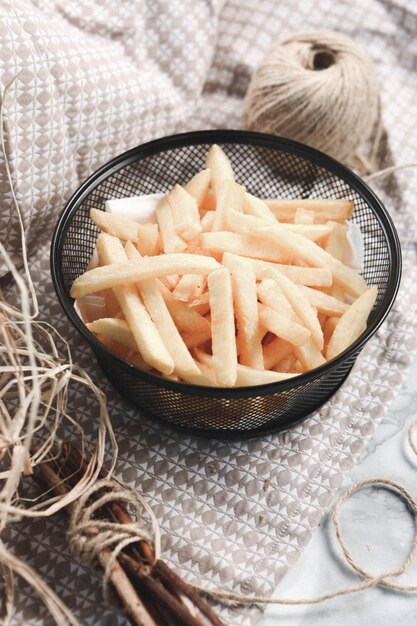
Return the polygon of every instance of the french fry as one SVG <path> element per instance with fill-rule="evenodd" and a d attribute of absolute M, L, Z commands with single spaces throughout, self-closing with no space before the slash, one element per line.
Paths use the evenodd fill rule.
<path fill-rule="evenodd" d="M 187 375 L 183 378 L 185 382 L 197 385 L 213 387 L 218 387 L 219 384 L 215 376 L 214 368 L 206 363 L 198 361 L 196 364 L 200 371 L 200 375 Z"/>
<path fill-rule="evenodd" d="M 183 338 L 184 342 L 188 349 L 196 348 L 202 345 L 211 340 L 211 327 L 209 326 L 205 331 L 195 332 L 188 332 L 183 334 Z"/>
<path fill-rule="evenodd" d="M 146 279 L 177 273 L 207 274 L 221 267 L 214 259 L 201 255 L 173 253 L 159 256 L 147 257 L 137 261 L 130 261 L 116 262 L 109 266 L 99 267 L 89 271 L 75 279 L 71 289 L 71 297 L 77 298 L 83 295 L 126 284 L 132 283 Z"/>
<path fill-rule="evenodd" d="M 370 313 L 376 300 L 378 291 L 377 287 L 373 286 L 366 291 L 354 302 L 349 307 L 339 320 L 332 335 L 327 347 L 326 356 L 327 360 L 333 359 L 351 345 L 366 329 L 367 321 Z"/>
<path fill-rule="evenodd" d="M 199 210 L 203 209 L 205 200 L 208 192 L 211 179 L 211 172 L 208 168 L 199 172 L 191 178 L 185 186 L 185 190 L 192 196 L 194 197 L 197 203 Z"/>
<path fill-rule="evenodd" d="M 102 343 L 106 343 L 104 339 L 115 342 L 119 345 L 126 347 L 129 351 L 123 358 L 137 367 L 145 371 L 150 371 L 151 367 L 142 357 L 139 353 L 131 350 L 131 346 L 135 345 L 135 340 L 129 326 L 126 321 L 113 318 L 103 318 L 87 325 L 90 331 L 97 335 Z M 114 351 L 115 344 L 107 346 Z M 117 354 L 121 355 L 120 350 Z"/>
<path fill-rule="evenodd" d="M 92 208 L 90 211 L 90 216 L 92 220 L 100 230 L 125 241 L 129 239 L 135 242 L 138 242 L 138 230 L 139 224 L 131 220 L 108 212 Z"/>
<path fill-rule="evenodd" d="M 112 340 L 105 335 L 104 335 L 97 333 L 96 336 L 99 341 L 106 347 L 110 350 L 112 350 L 116 346 L 116 342 Z"/>
<path fill-rule="evenodd" d="M 237 387 L 246 386 L 261 385 L 280 382 L 291 378 L 296 374 L 265 370 L 260 370 L 243 365 L 238 365 L 237 370 L 237 376 L 236 385 Z"/>
<path fill-rule="evenodd" d="M 323 248 L 335 258 L 341 261 L 343 260 L 345 250 L 347 246 L 347 239 L 348 225 L 344 223 L 333 222 L 333 231 L 329 234 Z M 338 284 L 334 284 L 327 292 L 334 297 L 344 302 L 344 290 L 342 286 Z"/>
<path fill-rule="evenodd" d="M 115 317 L 120 311 L 120 306 L 116 297 L 114 294 L 112 289 L 108 289 L 103 291 L 103 296 L 105 300 L 105 304 L 106 316 L 110 318 L 111 317 Z"/>
<path fill-rule="evenodd" d="M 165 344 L 166 347 L 174 362 L 174 373 L 179 376 L 188 375 L 199 374 L 198 369 L 181 336 L 169 312 L 155 278 L 143 280 L 137 283 L 138 288 L 149 314 Z M 125 252 L 128 258 L 131 260 L 140 258 L 140 254 L 132 243 L 128 241 L 125 247 Z"/>
<path fill-rule="evenodd" d="M 320 351 L 323 347 L 323 337 L 322 330 L 318 321 L 316 313 L 301 289 L 279 271 L 267 268 L 266 270 L 261 269 L 257 274 L 257 278 L 272 278 L 277 282 L 294 311 L 304 325 L 310 330 L 312 339 Z"/>
<path fill-rule="evenodd" d="M 179 381 L 179 376 L 175 374 L 172 374 L 168 375 L 163 375 L 162 377 L 167 379 L 175 381 Z"/>
<path fill-rule="evenodd" d="M 300 362 L 306 372 L 307 370 L 313 369 L 322 365 L 326 362 L 325 358 L 314 343 L 310 337 L 305 343 L 300 346 L 294 346 L 294 352 L 297 358 Z"/>
<path fill-rule="evenodd" d="M 298 207 L 296 210 L 294 217 L 294 224 L 314 224 L 314 211 L 306 209 L 302 207 Z"/>
<path fill-rule="evenodd" d="M 212 228 L 215 218 L 215 213 L 216 212 L 212 211 L 204 213 L 206 214 L 201 218 L 202 229 L 203 227 L 203 232 L 209 232 L 213 229 Z"/>
<path fill-rule="evenodd" d="M 210 274 L 208 278 L 208 284 L 210 299 L 213 363 L 216 378 L 219 384 L 229 387 L 233 386 L 236 382 L 237 372 L 237 354 L 235 336 L 235 328 L 231 277 L 228 269 L 222 268 Z"/>
<path fill-rule="evenodd" d="M 320 312 L 317 308 L 317 317 L 321 327 L 323 330 L 323 327 L 325 323 L 328 318 L 327 314 Z"/>
<path fill-rule="evenodd" d="M 153 256 L 157 255 L 161 252 L 160 245 L 159 229 L 157 224 L 147 223 L 147 224 L 138 224 L 138 232 L 136 246 L 142 256 Z"/>
<path fill-rule="evenodd" d="M 259 307 L 259 318 L 262 325 L 269 331 L 276 335 L 276 336 L 286 340 L 295 345 L 301 345 L 312 335 L 308 329 L 289 318 L 285 317 L 266 305 L 260 304 Z"/>
<path fill-rule="evenodd" d="M 324 313 L 328 315 L 341 316 L 348 309 L 348 305 L 330 295 L 325 294 L 321 291 L 300 285 L 298 287 L 306 296 L 312 307 L 315 307 L 320 313 Z"/>
<path fill-rule="evenodd" d="M 173 291 L 178 283 L 180 279 L 180 275 L 179 274 L 176 274 L 172 275 L 160 276 L 158 279 L 171 291 Z"/>
<path fill-rule="evenodd" d="M 96 249 L 94 249 L 92 257 L 91 256 L 90 260 L 85 269 L 87 271 L 96 267 L 99 265 L 99 261 L 98 254 Z"/>
<path fill-rule="evenodd" d="M 116 341 L 130 349 L 135 345 L 135 340 L 133 335 L 127 322 L 123 320 L 112 318 L 103 318 L 90 323 L 86 324 L 87 327 L 92 333 L 97 334 L 104 335 L 109 339 Z"/>
<path fill-rule="evenodd" d="M 172 317 L 177 327 L 181 331 L 201 333 L 207 332 L 207 328 L 210 332 L 210 324 L 203 316 L 193 309 L 188 307 L 187 304 L 176 299 L 168 289 L 163 284 L 159 282 L 158 285 L 165 302 Z"/>
<path fill-rule="evenodd" d="M 353 270 L 334 258 L 314 242 L 298 234 L 291 232 L 282 230 L 281 224 L 271 225 L 266 228 L 261 228 L 256 231 L 265 239 L 265 242 L 269 241 L 274 243 L 289 256 L 295 257 L 304 261 L 309 265 L 315 267 L 323 267 L 329 269 L 332 273 L 333 277 L 333 281 L 341 285 L 349 295 L 356 297 L 365 291 L 367 287 L 363 278 Z"/>
<path fill-rule="evenodd" d="M 175 229 L 179 236 L 187 242 L 197 237 L 202 230 L 197 202 L 195 198 L 190 194 L 180 185 L 176 184 L 168 195 L 167 200 L 171 208 Z"/>
<path fill-rule="evenodd" d="M 204 317 L 210 310 L 209 298 L 209 294 L 206 290 L 206 292 L 194 300 L 189 303 L 189 308 L 194 311 L 195 311 Z"/>
<path fill-rule="evenodd" d="M 295 314 L 293 308 L 284 294 L 281 288 L 276 281 L 271 278 L 264 278 L 257 288 L 257 294 L 260 302 L 273 309 L 284 316 L 290 318 L 294 318 Z"/>
<path fill-rule="evenodd" d="M 235 233 L 248 234 L 259 228 L 267 228 L 270 222 L 254 216 L 239 213 L 233 210 L 228 210 L 226 217 L 226 223 L 228 228 Z M 289 231 L 315 241 L 319 240 L 329 235 L 332 229 L 332 225 L 328 224 L 279 224 L 280 230 L 284 232 Z M 276 219 L 275 224 L 277 223 Z"/>
<path fill-rule="evenodd" d="M 243 207 L 244 213 L 260 218 L 267 222 L 276 223 L 277 219 L 269 208 L 264 201 L 245 191 L 244 198 L 244 202 Z"/>
<path fill-rule="evenodd" d="M 285 374 L 292 372 L 296 367 L 297 358 L 295 354 L 291 353 L 286 357 L 279 362 L 274 368 L 274 371 L 278 371 Z"/>
<path fill-rule="evenodd" d="M 115 341 L 110 341 L 107 345 L 108 349 L 110 350 L 117 356 L 121 359 L 126 361 L 128 356 L 130 355 L 132 351 L 130 349 L 123 345 Z M 99 335 L 100 338 L 101 336 L 101 341 L 104 336 L 103 335 Z M 146 371 L 150 371 L 150 367 L 148 364 L 148 370 Z M 104 344 L 105 346 L 105 342 L 103 342 Z"/>
<path fill-rule="evenodd" d="M 210 212 L 210 213 L 216 210 L 216 197 L 213 191 L 209 189 L 203 201 L 203 204 L 201 210 L 203 211 Z"/>
<path fill-rule="evenodd" d="M 332 229 L 327 238 L 327 240 L 323 248 L 336 259 L 342 261 L 347 242 L 346 241 L 348 227 L 346 223 L 342 223 L 331 221 L 328 223 L 332 225 Z"/>
<path fill-rule="evenodd" d="M 150 317 L 134 285 L 128 284 L 123 285 L 119 283 L 113 290 L 128 323 L 134 338 L 138 351 L 149 364 L 165 374 L 173 373 L 174 362 L 165 345 L 154 323 Z M 125 264 L 126 255 L 120 240 L 103 232 L 97 239 L 97 248 L 101 264 Z M 107 265 L 90 271 L 95 272 L 99 270 L 113 270 L 116 265 Z M 149 257 L 154 259 L 159 257 Z"/>
<path fill-rule="evenodd" d="M 158 204 L 156 211 L 156 217 L 158 222 L 163 248 L 164 252 L 167 253 L 184 252 L 187 247 L 187 243 L 177 234 L 171 207 L 166 197 L 165 196 Z"/>
<path fill-rule="evenodd" d="M 151 368 L 148 363 L 147 364 L 138 352 L 130 351 L 126 356 L 126 361 L 127 361 L 136 367 L 145 371 L 149 371 Z"/>
<path fill-rule="evenodd" d="M 285 380 L 292 378 L 294 374 L 283 373 L 274 371 L 262 370 L 239 364 L 237 366 L 237 376 L 235 386 L 248 386 L 268 384 Z M 201 351 L 196 350 L 196 354 L 200 366 L 200 362 L 205 368 L 205 372 L 213 377 L 214 373 L 214 358 L 201 352 Z"/>
<path fill-rule="evenodd" d="M 301 207 L 314 212 L 314 219 L 315 223 L 325 222 L 329 220 L 339 221 L 343 222 L 351 217 L 353 212 L 353 201 L 344 199 L 267 199 L 264 201 L 277 219 L 281 222 L 293 222 L 297 209 Z"/>
<path fill-rule="evenodd" d="M 332 284 L 332 275 L 330 270 L 323 268 L 302 267 L 293 265 L 287 265 L 250 258 L 250 263 L 252 264 L 256 271 L 258 271 L 262 268 L 267 268 L 274 269 L 279 271 L 296 284 L 314 287 L 330 287 Z"/>
<path fill-rule="evenodd" d="M 334 222 L 330 222 L 333 226 L 332 230 L 327 238 L 323 248 L 336 259 L 342 262 L 347 244 L 347 240 L 346 240 L 348 229 L 347 223 Z M 341 285 L 336 284 L 325 292 L 343 302 L 344 299 L 344 291 Z"/>
<path fill-rule="evenodd" d="M 324 344 L 326 348 L 328 344 L 337 324 L 338 324 L 340 318 L 332 316 L 334 317 L 329 317 L 326 321 L 323 326 L 323 330 Z"/>
<path fill-rule="evenodd" d="M 261 241 L 257 238 L 250 235 L 242 235 L 224 231 L 226 232 L 205 232 L 200 235 L 200 244 L 203 249 L 208 250 L 213 253 L 219 253 L 230 252 L 242 256 L 247 257 L 280 263 L 288 263 L 293 254 L 283 254 L 274 241 Z"/>
<path fill-rule="evenodd" d="M 282 227 L 283 231 L 287 230 L 291 232 L 302 236 L 313 241 L 318 241 L 327 236 L 332 232 L 333 226 L 329 221 L 325 224 L 313 224 L 305 223 L 283 224 L 279 225 Z"/>
<path fill-rule="evenodd" d="M 258 287 L 258 295 L 262 303 L 267 305 L 278 313 L 280 312 L 284 315 L 298 323 L 301 321 L 295 314 L 294 310 L 287 299 L 278 284 L 271 279 L 264 279 Z M 305 370 L 311 369 L 326 362 L 311 336 L 301 345 L 291 345 L 288 354 L 284 354 L 281 358 L 286 358 L 290 352 L 294 352 L 295 356 L 301 363 Z M 277 359 L 275 364 L 281 370 Z"/>
<path fill-rule="evenodd" d="M 219 192 L 219 188 L 223 180 L 234 180 L 234 174 L 229 159 L 221 148 L 217 144 L 213 144 L 209 150 L 206 157 L 206 166 L 211 172 L 211 185 L 217 200 Z"/>
<path fill-rule="evenodd" d="M 242 214 L 243 208 L 244 191 L 243 188 L 232 180 L 224 180 L 219 183 L 216 197 L 217 199 L 217 205 L 212 224 L 212 231 L 221 231 L 228 227 L 229 221 L 229 214 L 233 212 L 239 215 Z"/>
<path fill-rule="evenodd" d="M 294 348 L 292 344 L 279 337 L 275 337 L 271 342 L 267 344 L 263 347 L 264 369 L 267 370 L 273 369 L 275 365 L 276 365 L 293 351 Z"/>
<path fill-rule="evenodd" d="M 206 276 L 194 274 L 186 274 L 181 277 L 172 293 L 177 298 L 186 302 L 189 302 L 199 297 L 203 291 L 206 285 Z"/>
<path fill-rule="evenodd" d="M 175 297 L 186 302 L 199 298 L 205 289 L 207 284 L 207 278 L 205 275 L 191 274 L 184 274 L 177 282 L 172 291 Z M 196 240 L 194 244 L 188 247 L 187 252 L 191 252 L 195 254 L 200 254 L 203 256 L 210 256 L 207 250 L 198 247 Z"/>
<path fill-rule="evenodd" d="M 223 258 L 223 264 L 230 270 L 232 281 L 233 301 L 236 320 L 237 332 L 237 348 L 241 364 L 260 369 L 264 367 L 258 311 L 256 280 L 255 273 L 250 263 L 245 258 L 225 254 Z"/>

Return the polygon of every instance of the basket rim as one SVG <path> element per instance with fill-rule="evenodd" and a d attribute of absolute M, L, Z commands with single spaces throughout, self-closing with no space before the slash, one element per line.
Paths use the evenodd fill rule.
<path fill-rule="evenodd" d="M 50 267 L 54 288 L 61 306 L 69 320 L 97 354 L 106 358 L 111 358 L 131 373 L 136 372 L 142 379 L 158 386 L 189 395 L 229 399 L 235 399 L 274 394 L 298 387 L 329 373 L 351 357 L 355 357 L 367 342 L 377 331 L 386 318 L 396 298 L 400 284 L 402 264 L 401 249 L 398 235 L 391 217 L 382 202 L 368 185 L 349 168 L 323 152 L 289 139 L 267 134 L 238 130 L 219 129 L 187 132 L 164 137 L 136 146 L 115 157 L 96 170 L 80 185 L 67 202 L 58 219 L 52 236 L 50 254 Z M 239 144 L 263 147 L 300 156 L 310 162 L 320 166 L 339 177 L 362 197 L 378 220 L 386 239 L 391 259 L 388 285 L 376 317 L 357 340 L 335 358 L 316 368 L 287 380 L 261 385 L 229 388 L 204 386 L 169 380 L 158 375 L 143 371 L 119 357 L 99 342 L 80 319 L 73 306 L 74 299 L 70 297 L 64 285 L 61 261 L 62 253 L 62 244 L 74 215 L 90 192 L 109 176 L 133 162 L 176 148 L 212 143 L 223 144 Z"/>

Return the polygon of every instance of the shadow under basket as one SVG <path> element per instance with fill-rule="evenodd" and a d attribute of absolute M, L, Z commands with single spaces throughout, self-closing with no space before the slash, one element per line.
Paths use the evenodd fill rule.
<path fill-rule="evenodd" d="M 66 206 L 55 229 L 51 250 L 51 271 L 56 292 L 68 318 L 91 346 L 107 377 L 117 390 L 144 413 L 165 423 L 193 434 L 224 438 L 252 436 L 285 429 L 306 417 L 329 399 L 345 380 L 359 352 L 385 319 L 397 294 L 401 272 L 401 256 L 398 238 L 390 217 L 380 201 L 361 179 L 335 160 L 315 150 L 298 143 L 268 135 L 238 131 L 219 130 L 189 133 L 168 137 L 139 146 L 115 158 L 92 175 L 75 193 Z M 184 183 L 203 167 L 207 151 L 214 142 L 222 146 L 231 162 L 237 181 L 245 185 L 247 191 L 260 197 L 293 198 L 346 198 L 355 202 L 352 220 L 360 226 L 364 242 L 364 264 L 362 274 L 369 286 L 378 285 L 378 298 L 370 315 L 366 331 L 346 350 L 333 360 L 314 370 L 285 381 L 266 385 L 228 389 L 196 386 L 173 381 L 142 371 L 113 354 L 90 333 L 75 311 L 69 292 L 74 279 L 84 272 L 93 252 L 99 231 L 89 217 L 90 208 L 105 209 L 105 200 L 167 191 L 176 183 Z"/>

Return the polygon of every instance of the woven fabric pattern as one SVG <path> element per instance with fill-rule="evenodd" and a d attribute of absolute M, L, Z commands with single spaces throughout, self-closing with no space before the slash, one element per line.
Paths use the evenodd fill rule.
<path fill-rule="evenodd" d="M 111 157 L 143 141 L 175 131 L 222 127 L 240 128 L 242 101 L 252 71 L 275 39 L 302 30 L 325 28 L 344 32 L 366 48 L 376 64 L 382 96 L 385 133 L 379 157 L 380 167 L 415 159 L 417 15 L 411 3 L 401 0 L 340 1 L 324 0 L 300 2 L 264 0 L 188 1 L 133 1 L 113 2 L 4 0 L 0 4 L 0 77 L 3 85 L 21 71 L 5 102 L 6 142 L 17 194 L 22 207 L 32 252 L 31 263 L 43 314 L 68 338 L 79 361 L 105 389 L 120 448 L 117 470 L 121 478 L 142 491 L 154 508 L 162 527 L 164 558 L 191 581 L 240 592 L 269 594 L 300 554 L 344 478 L 400 387 L 417 345 L 417 319 L 416 222 L 412 211 L 417 204 L 416 175 L 411 172 L 398 174 L 377 187 L 398 228 L 403 247 L 404 269 L 401 289 L 393 313 L 360 356 L 347 382 L 324 408 L 287 433 L 243 442 L 223 442 L 187 437 L 159 427 L 133 409 L 109 386 L 83 342 L 68 325 L 53 293 L 49 271 L 49 238 L 59 210 L 83 178 Z M 64 515 L 52 519 L 14 525 L 7 538 L 15 553 L 34 565 L 87 625 L 127 625 L 127 619 L 103 608 L 98 574 L 79 565 L 68 552 L 65 535 L 66 521 Z M 0 166 L 0 238 L 18 259 L 19 251 L 16 225 L 12 218 L 4 168 Z M 22 584 L 19 589 L 16 624 L 50 624 L 37 598 Z M 242 626 L 255 624 L 262 612 L 258 608 L 221 609 L 225 622 Z M 79 420 L 93 432 L 95 409 L 80 391 L 73 394 Z"/>

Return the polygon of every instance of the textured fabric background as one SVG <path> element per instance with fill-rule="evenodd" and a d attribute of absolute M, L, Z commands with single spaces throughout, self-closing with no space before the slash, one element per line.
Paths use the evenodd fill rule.
<path fill-rule="evenodd" d="M 359 41 L 375 61 L 382 94 L 385 135 L 380 155 L 380 166 L 415 160 L 417 100 L 417 10 L 408 1 L 308 0 L 302 2 L 257 0 L 197 1 L 86 1 L 84 0 L 0 2 L 0 53 L 2 85 L 22 70 L 5 103 L 7 149 L 32 248 L 31 264 L 43 312 L 69 339 L 78 360 L 106 390 L 120 449 L 118 475 L 145 493 L 161 522 L 164 557 L 190 580 L 237 591 L 269 594 L 304 548 L 342 480 L 399 389 L 417 344 L 416 269 L 417 228 L 413 212 L 417 203 L 417 176 L 409 170 L 377 186 L 401 235 L 404 258 L 403 282 L 394 310 L 376 337 L 366 346 L 346 384 L 321 411 L 287 433 L 244 442 L 225 443 L 186 437 L 156 426 L 125 403 L 103 379 L 88 349 L 68 326 L 53 294 L 48 265 L 50 232 L 63 203 L 86 175 L 116 154 L 143 141 L 178 130 L 240 126 L 242 101 L 252 71 L 272 41 L 297 31 L 324 28 L 341 31 Z M 8 542 L 17 554 L 33 564 L 86 624 L 128 624 L 124 618 L 103 609 L 98 575 L 77 564 L 66 548 L 64 515 L 51 520 L 15 525 L 9 532 Z M 46 613 L 30 590 L 21 584 L 15 624 L 49 624 Z M 18 259 L 18 244 L 6 182 L 0 178 L 0 235 Z M 260 608 L 221 609 L 227 624 L 254 625 L 260 616 Z M 84 425 L 94 419 L 95 409 L 87 398 L 75 395 L 77 414 Z"/>

